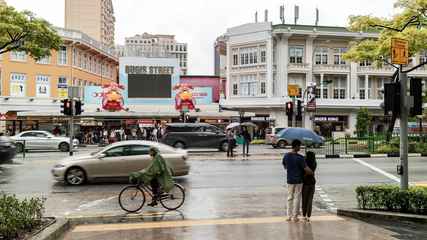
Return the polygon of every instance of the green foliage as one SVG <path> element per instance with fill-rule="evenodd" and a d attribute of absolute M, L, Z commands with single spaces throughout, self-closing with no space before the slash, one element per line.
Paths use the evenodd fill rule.
<path fill-rule="evenodd" d="M 367 108 L 360 108 L 357 114 L 356 132 L 357 132 L 358 137 L 364 137 L 368 134 L 370 125 L 371 125 L 371 118 L 369 114 L 369 112 Z"/>
<path fill-rule="evenodd" d="M 423 50 L 427 49 L 427 0 L 398 0 L 395 4 L 395 8 L 401 8 L 400 13 L 388 19 L 371 16 L 350 16 L 348 28 L 351 31 L 357 32 L 361 31 L 366 32 L 379 32 L 379 39 L 365 39 L 352 43 L 350 49 L 344 56 L 345 59 L 355 61 L 370 60 L 380 66 L 382 63 L 381 59 L 386 59 L 390 57 L 391 38 L 395 37 L 405 39 L 409 41 L 409 55 L 413 56 Z"/>
<path fill-rule="evenodd" d="M 396 145 L 387 144 L 383 144 L 381 145 L 380 145 L 376 148 L 375 153 L 381 154 L 394 153 L 399 153 L 399 147 L 394 146 Z"/>
<path fill-rule="evenodd" d="M 391 185 L 378 185 L 376 186 L 360 186 L 356 188 L 356 192 L 358 204 L 359 208 L 367 210 L 378 210 L 395 211 L 407 213 L 427 214 L 427 187 L 412 187 L 406 191 L 400 190 L 399 186 Z"/>
<path fill-rule="evenodd" d="M 44 200 L 38 198 L 34 198 L 22 200 L 17 199 L 15 195 L 8 195 L 0 193 L 0 239 L 16 239 L 21 233 L 29 232 L 39 225 L 40 226 L 43 209 Z"/>
<path fill-rule="evenodd" d="M 12 7 L 4 6 L 0 6 L 0 54 L 12 51 L 23 51 L 25 52 L 37 60 L 45 56 L 49 56 L 52 49 L 58 50 L 62 42 L 61 38 L 57 34 L 53 26 L 46 21 L 40 18 L 38 18 L 32 13 L 28 11 L 18 12 Z"/>

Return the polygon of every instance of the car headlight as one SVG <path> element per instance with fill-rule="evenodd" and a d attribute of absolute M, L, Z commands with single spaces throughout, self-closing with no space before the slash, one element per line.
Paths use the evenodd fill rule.
<path fill-rule="evenodd" d="M 53 167 L 55 168 L 64 168 L 65 166 L 66 165 L 58 164 Z"/>

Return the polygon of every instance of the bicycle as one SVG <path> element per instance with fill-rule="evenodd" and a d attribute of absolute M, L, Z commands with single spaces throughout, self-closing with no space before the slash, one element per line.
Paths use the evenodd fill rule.
<path fill-rule="evenodd" d="M 122 209 L 127 212 L 132 213 L 138 212 L 144 205 L 146 201 L 146 194 L 152 198 L 154 197 L 152 190 L 149 186 L 147 186 L 142 183 L 138 183 L 138 184 L 125 187 L 126 188 L 122 189 L 119 195 L 119 204 Z M 185 191 L 183 187 L 175 182 L 173 188 L 167 193 L 161 191 L 161 193 L 157 200 L 161 203 L 162 206 L 168 210 L 175 210 L 181 207 L 185 200 Z"/>

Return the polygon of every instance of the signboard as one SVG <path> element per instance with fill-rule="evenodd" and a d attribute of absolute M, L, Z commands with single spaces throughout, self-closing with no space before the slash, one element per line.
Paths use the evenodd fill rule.
<path fill-rule="evenodd" d="M 307 89 L 307 102 L 305 110 L 307 112 L 315 112 L 316 110 L 316 86 L 309 86 Z"/>
<path fill-rule="evenodd" d="M 292 97 L 296 97 L 299 96 L 299 86 L 297 85 L 289 84 L 288 87 L 288 96 Z"/>
<path fill-rule="evenodd" d="M 408 64 L 409 51 L 408 48 L 408 41 L 403 39 L 393 38 L 392 37 L 391 49 L 392 63 L 395 64 L 404 65 Z"/>
<path fill-rule="evenodd" d="M 213 91 L 212 87 L 195 87 L 193 90 L 193 96 L 197 105 L 208 105 L 212 103 L 213 101 Z"/>

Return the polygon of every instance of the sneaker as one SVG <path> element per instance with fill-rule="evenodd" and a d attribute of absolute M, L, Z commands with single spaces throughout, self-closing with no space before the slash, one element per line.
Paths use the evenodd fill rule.
<path fill-rule="evenodd" d="M 300 221 L 298 217 L 294 217 L 293 220 L 295 222 L 299 222 Z"/>
<path fill-rule="evenodd" d="M 289 222 L 293 220 L 291 219 L 293 218 L 289 217 L 285 220 Z"/>
<path fill-rule="evenodd" d="M 306 222 L 310 222 L 310 218 L 308 216 L 306 219 Z"/>

